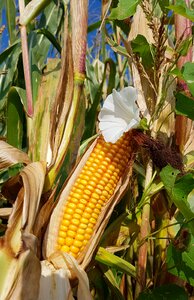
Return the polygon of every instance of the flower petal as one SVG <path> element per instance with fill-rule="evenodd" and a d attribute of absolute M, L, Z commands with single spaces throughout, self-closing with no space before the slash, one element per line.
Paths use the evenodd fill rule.
<path fill-rule="evenodd" d="M 140 120 L 139 115 L 139 110 L 135 102 L 137 99 L 137 90 L 132 87 L 127 87 L 119 92 L 113 89 L 113 93 L 109 95 L 106 99 L 99 115 L 99 127 L 101 131 L 106 142 L 114 143 L 121 137 L 124 132 L 128 131 L 128 130 L 137 126 Z"/>

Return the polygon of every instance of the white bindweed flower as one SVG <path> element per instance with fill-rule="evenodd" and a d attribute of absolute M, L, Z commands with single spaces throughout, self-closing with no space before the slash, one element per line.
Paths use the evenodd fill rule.
<path fill-rule="evenodd" d="M 137 92 L 136 88 L 130 86 L 126 87 L 119 92 L 113 89 L 113 93 L 109 95 L 106 99 L 102 108 L 99 114 L 99 127 L 106 142 L 114 143 L 122 136 L 124 132 L 126 132 L 130 129 L 137 127 L 140 121 L 139 113 L 139 109 L 136 104 L 137 96 Z"/>

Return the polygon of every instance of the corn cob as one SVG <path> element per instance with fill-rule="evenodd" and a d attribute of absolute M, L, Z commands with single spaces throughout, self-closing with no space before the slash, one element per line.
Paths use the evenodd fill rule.
<path fill-rule="evenodd" d="M 60 215 L 60 220 L 54 233 L 53 227 L 57 226 L 51 221 L 50 227 L 53 235 L 55 235 L 55 240 L 54 251 L 58 250 L 69 253 L 76 258 L 83 252 L 91 239 L 96 225 L 103 209 L 114 194 L 117 186 L 127 167 L 132 155 L 131 141 L 130 137 L 131 133 L 126 133 L 114 144 L 105 142 L 102 136 L 99 137 L 96 144 L 88 157 L 87 161 L 83 164 L 82 168 L 78 173 L 70 189 L 69 188 L 67 199 L 62 200 L 63 204 L 60 204 L 58 216 Z M 49 241 L 49 234 L 50 230 L 48 228 L 47 239 Z"/>

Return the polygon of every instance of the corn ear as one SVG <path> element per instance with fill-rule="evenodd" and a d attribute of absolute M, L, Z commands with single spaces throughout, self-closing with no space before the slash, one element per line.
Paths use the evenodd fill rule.
<path fill-rule="evenodd" d="M 57 206 L 53 212 L 44 240 L 43 249 L 43 254 L 45 258 L 49 258 L 55 252 L 60 251 L 69 253 L 77 259 L 80 264 L 84 267 L 88 264 L 104 229 L 109 219 L 113 209 L 120 199 L 128 185 L 129 181 L 131 167 L 134 157 L 134 147 L 131 141 L 132 133 L 130 132 L 123 135 L 123 136 L 116 144 L 106 143 L 100 135 L 87 151 L 73 172 L 59 197 Z M 67 232 L 60 232 L 69 225 Z M 64 246 L 60 243 L 65 240 Z M 81 244 L 85 237 L 86 241 Z M 73 223 L 70 222 L 72 219 Z"/>

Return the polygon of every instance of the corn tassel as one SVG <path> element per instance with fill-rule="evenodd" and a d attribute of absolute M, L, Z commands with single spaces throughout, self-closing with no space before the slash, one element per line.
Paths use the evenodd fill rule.
<path fill-rule="evenodd" d="M 80 259 L 86 251 L 96 231 L 96 226 L 98 227 L 102 221 L 103 215 L 115 193 L 121 186 L 121 181 L 133 156 L 133 150 L 131 140 L 131 132 L 125 134 L 114 144 L 106 143 L 101 135 L 98 139 L 96 144 L 89 149 L 85 158 L 80 161 L 80 163 L 69 180 L 64 190 L 60 196 L 58 204 L 53 212 L 44 243 L 44 256 L 48 257 L 56 251 L 60 251 L 68 253 L 80 261 Z"/>

